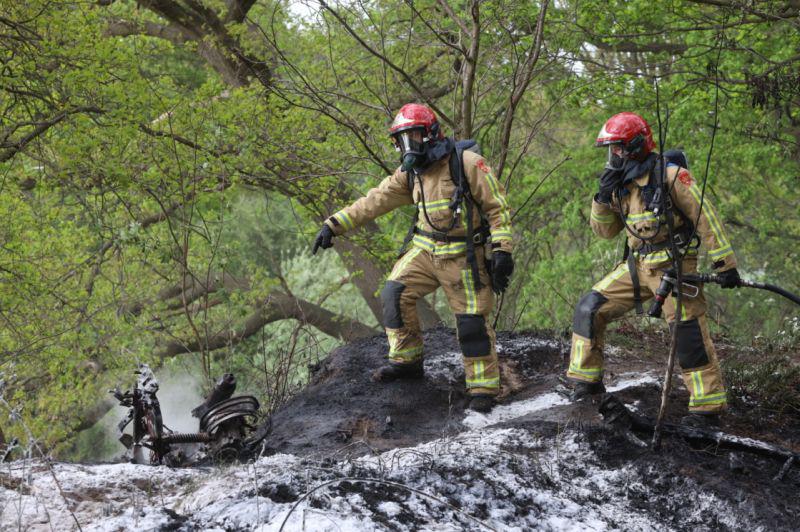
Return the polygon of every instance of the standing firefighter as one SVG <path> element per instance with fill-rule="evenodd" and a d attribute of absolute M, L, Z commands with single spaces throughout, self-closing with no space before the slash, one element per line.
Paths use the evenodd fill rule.
<path fill-rule="evenodd" d="M 467 390 L 471 397 L 469 408 L 487 413 L 493 406 L 500 384 L 494 331 L 488 318 L 495 302 L 492 290 L 499 294 L 506 289 L 513 270 L 511 216 L 504 189 L 482 157 L 466 149 L 475 143 L 445 138 L 434 113 L 425 105 L 407 104 L 401 108 L 390 128 L 390 135 L 403 160 L 401 166 L 365 196 L 330 217 L 325 223 L 316 238 L 313 249 L 332 247 L 331 239 L 403 205 L 417 205 L 415 221 L 406 238 L 403 253 L 394 267 L 381 293 L 385 326 L 389 344 L 388 363 L 377 370 L 373 377 L 376 381 L 387 382 L 400 378 L 419 378 L 423 376 L 423 340 L 416 310 L 417 301 L 441 286 L 456 317 L 457 332 L 464 359 Z M 491 243 L 491 262 L 485 262 L 485 245 Z"/>
<path fill-rule="evenodd" d="M 718 216 L 689 173 L 685 157 L 668 151 L 663 158 L 653 151 L 655 147 L 649 125 L 641 116 L 627 112 L 611 116 L 598 135 L 596 147 L 608 146 L 608 161 L 592 204 L 590 222 L 592 230 L 601 238 L 611 239 L 625 229 L 627 238 L 625 260 L 580 299 L 574 314 L 571 358 L 567 376 L 574 381 L 573 400 L 603 392 L 603 350 L 605 329 L 608 323 L 634 308 L 641 314 L 642 302 L 651 298 L 658 287 L 663 273 L 672 267 L 669 224 L 674 225 L 673 236 L 682 259 L 682 271 L 688 274 L 697 271 L 698 246 L 703 243 L 724 288 L 736 287 L 739 279 L 733 250 Z M 726 407 L 726 395 L 717 356 L 709 334 L 706 319 L 706 304 L 701 288 L 693 298 L 691 293 L 682 297 L 682 311 L 678 324 L 676 353 L 690 397 L 688 422 L 697 425 L 712 425 L 718 423 L 720 413 Z M 675 326 L 675 298 L 668 298 L 663 309 L 671 328 Z"/>

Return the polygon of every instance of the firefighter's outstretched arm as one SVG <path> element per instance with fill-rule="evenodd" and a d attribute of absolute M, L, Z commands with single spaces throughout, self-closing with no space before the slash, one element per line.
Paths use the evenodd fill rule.
<path fill-rule="evenodd" d="M 701 190 L 687 169 L 670 167 L 667 172 L 667 183 L 671 191 L 671 196 L 677 208 L 693 223 L 697 224 L 696 233 L 706 250 L 714 268 L 722 278 L 720 283 L 723 287 L 730 288 L 738 285 L 739 278 L 736 257 L 723 225 L 713 206 L 708 194 L 703 195 Z"/>
<path fill-rule="evenodd" d="M 316 237 L 312 253 L 316 253 L 317 249 L 321 247 L 325 249 L 332 246 L 332 238 L 362 225 L 402 205 L 408 205 L 413 203 L 411 192 L 408 187 L 407 174 L 399 169 L 392 175 L 387 177 L 376 187 L 370 190 L 367 195 L 357 200 L 349 206 L 339 211 L 326 220 Z"/>

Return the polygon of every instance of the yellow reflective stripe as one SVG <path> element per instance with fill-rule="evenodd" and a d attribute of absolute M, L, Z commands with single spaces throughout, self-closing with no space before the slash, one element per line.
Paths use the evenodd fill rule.
<path fill-rule="evenodd" d="M 723 248 L 730 245 L 722 229 L 722 227 L 710 203 L 707 199 L 703 199 L 702 206 L 702 212 L 706 217 L 717 242 L 721 248 Z M 701 193 L 696 184 L 692 183 L 688 189 L 699 206 L 701 202 Z"/>
<path fill-rule="evenodd" d="M 706 396 L 700 397 L 695 398 L 695 397 L 690 398 L 689 406 L 710 405 L 717 404 L 726 404 L 727 400 L 726 393 L 724 392 L 714 394 L 710 394 Z"/>
<path fill-rule="evenodd" d="M 473 382 L 477 381 L 484 380 L 485 376 L 484 374 L 485 368 L 484 361 L 474 361 L 473 364 L 473 378 L 471 379 Z"/>
<path fill-rule="evenodd" d="M 602 367 L 590 368 L 586 368 L 582 367 L 584 360 L 584 354 L 585 340 L 579 339 L 574 342 L 573 355 L 569 367 L 569 372 L 585 376 L 593 380 L 599 380 L 598 378 L 602 372 Z"/>
<path fill-rule="evenodd" d="M 338 212 L 334 216 L 342 225 L 346 230 L 354 229 L 355 225 L 349 215 L 343 210 Z"/>
<path fill-rule="evenodd" d="M 446 198 L 444 199 L 436 200 L 423 203 L 426 208 L 434 207 L 437 207 L 443 205 L 449 205 L 449 204 L 451 200 Z M 422 201 L 417 205 L 423 205 Z"/>
<path fill-rule="evenodd" d="M 490 189 L 491 194 L 501 207 L 500 212 L 501 223 L 506 224 L 510 224 L 511 220 L 508 204 L 504 196 L 499 192 L 499 184 L 495 178 L 491 173 L 486 173 L 485 177 Z"/>
<path fill-rule="evenodd" d="M 467 388 L 473 388 L 477 387 L 486 388 L 490 388 L 499 387 L 499 377 L 487 378 L 485 374 L 486 370 L 485 361 L 474 361 L 472 364 L 473 374 L 472 378 L 466 378 L 466 384 Z"/>
<path fill-rule="evenodd" d="M 732 247 L 729 243 L 728 245 L 709 251 L 709 257 L 715 262 L 734 253 Z"/>
<path fill-rule="evenodd" d="M 394 359 L 399 359 L 405 361 L 413 361 L 419 358 L 423 351 L 423 346 L 420 345 L 400 350 L 390 350 L 389 354 L 389 358 Z"/>
<path fill-rule="evenodd" d="M 492 379 L 487 379 L 478 381 L 474 380 L 466 380 L 466 388 L 499 388 L 499 378 L 494 378 Z"/>
<path fill-rule="evenodd" d="M 466 243 L 464 242 L 451 243 L 447 244 L 443 243 L 438 243 L 431 239 L 420 235 L 415 235 L 413 238 L 412 243 L 416 246 L 431 252 L 436 255 L 453 255 L 462 253 L 466 251 Z"/>
<path fill-rule="evenodd" d="M 445 209 L 449 210 L 450 200 L 444 199 L 430 202 L 425 202 L 424 205 L 421 201 L 417 206 L 419 210 L 423 209 L 428 212 L 437 212 Z"/>
<path fill-rule="evenodd" d="M 702 376 L 700 371 L 690 372 L 694 390 L 693 396 L 698 398 L 704 396 L 703 387 Z"/>
<path fill-rule="evenodd" d="M 477 302 L 472 274 L 471 270 L 462 270 L 461 275 L 465 290 L 466 314 L 476 314 L 477 306 Z"/>
<path fill-rule="evenodd" d="M 513 235 L 512 234 L 511 227 L 503 225 L 495 229 L 490 230 L 492 241 L 511 240 Z"/>
<path fill-rule="evenodd" d="M 586 376 L 591 378 L 597 380 L 596 378 L 601 374 L 603 368 L 579 368 L 571 364 L 569 367 L 569 371 L 573 373 Z"/>
<path fill-rule="evenodd" d="M 415 235 L 412 240 L 412 243 L 417 246 L 428 251 L 433 252 L 436 247 L 435 243 L 431 240 L 427 238 L 420 235 Z"/>
<path fill-rule="evenodd" d="M 592 211 L 590 216 L 592 220 L 598 223 L 603 224 L 611 224 L 615 222 L 616 218 L 616 214 L 599 214 Z"/>
<path fill-rule="evenodd" d="M 688 321 L 688 318 L 686 306 L 687 305 L 683 304 L 681 306 L 681 321 Z"/>
<path fill-rule="evenodd" d="M 604 290 L 610 286 L 613 282 L 624 276 L 628 272 L 628 268 L 627 263 L 622 263 L 613 271 L 603 279 L 591 288 L 596 291 L 600 291 Z"/>
<path fill-rule="evenodd" d="M 626 219 L 627 219 L 628 223 L 634 223 L 646 221 L 657 221 L 656 216 L 651 212 L 643 212 L 645 213 L 633 214 L 629 214 Z"/>
<path fill-rule="evenodd" d="M 667 250 L 661 251 L 649 254 L 639 260 L 643 263 L 656 263 L 666 261 L 671 259 Z"/>
<path fill-rule="evenodd" d="M 396 264 L 393 269 L 389 277 L 389 280 L 394 280 L 401 275 L 410 262 L 418 255 L 423 251 L 418 248 L 413 248 L 406 253 Z"/>

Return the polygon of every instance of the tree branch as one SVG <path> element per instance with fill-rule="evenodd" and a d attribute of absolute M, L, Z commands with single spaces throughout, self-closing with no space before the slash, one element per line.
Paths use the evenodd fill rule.
<path fill-rule="evenodd" d="M 323 0 L 319 0 L 320 5 L 326 10 L 331 13 L 334 17 L 355 40 L 366 50 L 400 75 L 407 84 L 412 88 L 416 95 L 435 111 L 439 119 L 455 129 L 455 124 L 434 102 L 427 98 L 425 92 L 416 83 L 408 73 L 393 62 L 387 57 L 377 51 L 360 37 L 338 12 L 332 8 Z"/>
<path fill-rule="evenodd" d="M 7 141 L 0 144 L 0 147 L 7 149 L 0 153 L 0 164 L 9 160 L 16 154 L 24 149 L 26 145 L 44 133 L 53 126 L 61 122 L 70 115 L 80 113 L 102 113 L 103 111 L 96 107 L 79 107 L 75 109 L 63 111 L 52 118 L 43 122 L 39 122 L 33 130 L 17 141 Z"/>
<path fill-rule="evenodd" d="M 267 300 L 256 308 L 255 312 L 249 316 L 238 330 L 225 330 L 205 338 L 202 342 L 195 340 L 187 342 L 173 341 L 166 344 L 158 354 L 161 359 L 203 350 L 208 352 L 238 344 L 257 333 L 267 324 L 286 319 L 296 319 L 315 327 L 325 334 L 347 341 L 375 335 L 377 331 L 358 321 L 336 314 L 308 301 L 277 292 L 270 295 Z"/>
<path fill-rule="evenodd" d="M 256 2 L 256 0 L 226 0 L 228 10 L 224 18 L 224 23 L 226 24 L 232 22 L 243 22 L 249 11 Z"/>
<path fill-rule="evenodd" d="M 164 39 L 174 44 L 182 44 L 190 40 L 194 38 L 177 27 L 172 25 L 162 25 L 150 21 L 146 21 L 142 24 L 128 20 L 118 19 L 110 22 L 104 33 L 106 37 L 124 37 L 136 35 L 143 35 L 151 37 Z"/>
<path fill-rule="evenodd" d="M 515 84 L 509 97 L 509 103 L 506 109 L 500 141 L 501 151 L 496 167 L 497 177 L 500 179 L 505 166 L 515 113 L 519 103 L 533 77 L 534 70 L 540 56 L 543 39 L 544 26 L 549 0 L 542 0 L 535 33 L 534 44 L 529 52 L 519 80 L 515 79 Z"/>

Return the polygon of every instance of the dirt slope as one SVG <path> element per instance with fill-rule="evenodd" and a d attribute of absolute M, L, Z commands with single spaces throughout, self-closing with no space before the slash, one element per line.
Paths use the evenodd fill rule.
<path fill-rule="evenodd" d="M 271 432 L 265 441 L 266 448 L 273 452 L 300 454 L 331 451 L 349 443 L 360 442 L 368 445 L 354 445 L 350 452 L 365 453 L 371 449 L 382 450 L 424 442 L 463 430 L 461 422 L 468 399 L 465 392 L 462 360 L 453 330 L 438 327 L 425 333 L 425 379 L 401 380 L 388 384 L 376 383 L 370 379 L 372 372 L 385 362 L 386 340 L 384 335 L 362 340 L 337 349 L 315 369 L 308 386 L 273 416 Z M 557 341 L 533 335 L 501 334 L 500 352 L 504 386 L 501 402 L 506 403 L 534 393 L 544 385 L 552 385 L 562 361 L 564 346 Z"/>
<path fill-rule="evenodd" d="M 370 338 L 338 349 L 317 367 L 309 386 L 274 415 L 262 456 L 248 463 L 178 469 L 128 464 L 87 465 L 18 460 L 0 467 L 0 530 L 260 530 L 370 531 L 463 530 L 731 530 L 796 530 L 800 517 L 800 465 L 789 468 L 782 480 L 773 480 L 785 461 L 707 444 L 693 446 L 679 437 L 666 437 L 659 453 L 637 446 L 603 423 L 594 402 L 569 403 L 560 380 L 568 353 L 567 339 L 532 333 L 500 334 L 498 345 L 505 388 L 500 404 L 488 415 L 465 412 L 463 370 L 453 331 L 441 328 L 426 333 L 426 378 L 383 385 L 371 382 L 370 373 L 384 361 L 385 337 Z M 606 388 L 642 416 L 654 415 L 658 402 L 664 339 L 625 341 L 628 348 L 608 347 Z M 798 425 L 787 415 L 752 424 L 752 411 L 733 410 L 725 423 L 729 432 L 758 437 L 786 446 L 797 446 Z M 687 393 L 677 379 L 668 418 L 673 421 L 685 413 Z"/>
<path fill-rule="evenodd" d="M 681 486 L 690 480 L 720 499 L 729 502 L 746 522 L 770 529 L 791 529 L 800 515 L 800 467 L 793 467 L 781 482 L 772 480 L 784 464 L 779 460 L 709 446 L 693 446 L 677 437 L 668 437 L 660 454 L 634 447 L 604 426 L 594 403 L 570 404 L 555 391 L 563 388 L 561 376 L 568 357 L 569 341 L 531 333 L 500 333 L 498 343 L 504 386 L 499 408 L 485 424 L 518 428 L 552 439 L 565 431 L 576 431 L 578 439 L 587 442 L 607 467 L 624 467 L 637 471 L 643 487 L 624 496 L 641 499 L 638 504 L 676 526 L 682 521 L 673 516 L 698 503 L 681 499 Z M 385 360 L 386 337 L 371 338 L 337 349 L 317 368 L 308 387 L 272 418 L 272 430 L 265 442 L 265 451 L 309 455 L 359 456 L 404 446 L 411 446 L 462 432 L 476 414 L 465 417 L 466 398 L 463 382 L 463 371 L 454 332 L 443 327 L 426 332 L 425 379 L 382 384 L 372 382 L 368 376 Z M 614 393 L 641 414 L 655 416 L 660 398 L 660 359 L 640 356 L 638 349 L 618 349 L 609 348 L 606 384 L 612 391 L 615 383 L 626 382 Z M 743 425 L 735 410 L 726 418 L 726 430 L 769 440 L 799 450 L 795 444 L 798 427 L 781 427 L 780 435 Z M 677 376 L 667 421 L 677 422 L 686 412 L 687 392 Z M 496 413 L 532 399 L 552 401 L 553 405 L 518 417 Z M 620 493 L 595 493 L 590 496 L 598 503 Z M 574 464 L 570 474 L 580 478 L 582 464 Z M 658 346 L 649 345 L 648 350 L 659 350 Z"/>

